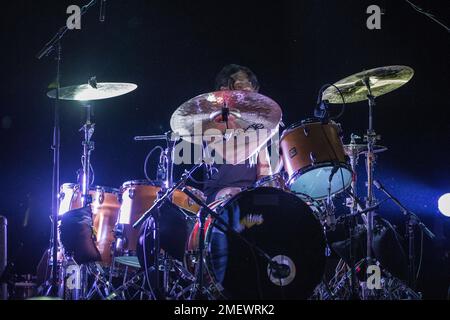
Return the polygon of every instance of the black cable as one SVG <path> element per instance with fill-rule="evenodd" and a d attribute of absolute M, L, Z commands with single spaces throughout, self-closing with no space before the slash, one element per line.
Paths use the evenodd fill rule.
<path fill-rule="evenodd" d="M 152 284 L 151 286 L 149 271 L 147 261 L 147 252 L 146 248 L 147 236 L 147 232 L 151 225 L 150 223 L 150 219 L 149 218 L 144 226 L 143 243 L 143 255 L 144 263 L 145 275 L 149 289 L 150 293 L 152 294 L 154 299 L 156 300 L 156 296 L 154 292 L 153 293 Z M 155 272 L 159 272 L 159 270 L 155 270 Z M 159 256 L 154 253 L 157 257 Z"/>
<path fill-rule="evenodd" d="M 450 32 L 450 28 L 436 18 L 435 18 L 433 14 L 426 12 L 420 7 L 407 0 L 405 0 L 414 10 L 426 16 L 438 24 L 445 28 L 447 32 Z"/>
<path fill-rule="evenodd" d="M 337 90 L 340 95 L 342 99 L 343 105 L 342 109 L 340 113 L 337 117 L 330 117 L 331 120 L 335 119 L 336 120 L 340 118 L 344 114 L 346 105 L 345 98 L 342 92 L 335 84 L 331 84 L 324 85 L 328 87 L 332 86 Z M 352 231 L 352 224 L 347 218 L 348 214 L 346 210 L 345 214 L 349 235 L 350 245 L 350 258 L 353 254 Z M 327 143 L 333 152 L 336 161 L 335 165 L 339 165 L 339 159 L 335 150 L 322 125 L 321 127 L 322 131 L 326 139 Z M 351 279 L 352 291 L 353 295 L 355 285 L 353 282 L 354 278 L 354 274 L 355 268 L 354 261 L 350 261 L 354 266 L 350 266 L 352 274 Z M 338 170 L 340 171 L 342 186 L 343 187 L 342 191 L 346 190 L 345 182 L 342 168 L 339 166 Z M 329 183 L 329 195 L 331 194 L 331 190 L 332 176 Z M 323 87 L 321 88 L 320 98 L 321 100 L 323 93 Z"/>
<path fill-rule="evenodd" d="M 147 168 L 149 159 L 154 152 L 159 149 L 162 152 L 164 152 L 164 150 L 161 146 L 157 146 L 153 148 L 147 155 L 144 162 L 144 172 L 145 176 L 148 181 L 152 181 L 149 177 L 147 172 Z"/>
<path fill-rule="evenodd" d="M 330 87 L 334 87 L 338 92 L 341 97 L 342 101 L 342 107 L 341 111 L 337 116 L 328 118 L 331 120 L 337 120 L 341 118 L 345 112 L 346 108 L 346 103 L 345 98 L 341 90 L 334 84 L 325 84 L 320 88 L 318 97 L 317 101 L 317 105 L 318 105 L 322 104 L 320 103 L 327 100 L 323 100 L 323 94 L 326 89 Z"/>
<path fill-rule="evenodd" d="M 420 257 L 419 264 L 416 276 L 416 281 L 418 280 L 420 273 L 422 265 L 424 249 L 424 232 L 421 228 L 421 252 Z"/>

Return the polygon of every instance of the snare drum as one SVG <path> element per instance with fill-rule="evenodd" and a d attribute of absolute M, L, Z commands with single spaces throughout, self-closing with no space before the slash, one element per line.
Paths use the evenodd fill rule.
<path fill-rule="evenodd" d="M 97 186 L 91 188 L 89 193 L 92 198 L 91 208 L 93 215 L 93 228 L 96 239 L 96 244 L 102 258 L 102 263 L 107 266 L 111 265 L 112 257 L 112 245 L 115 240 L 114 233 L 114 228 L 118 218 L 120 206 L 120 190 L 106 187 Z M 67 183 L 61 186 L 60 193 L 60 200 L 59 215 L 61 216 L 71 210 L 81 208 L 82 204 L 81 199 L 82 198 L 80 185 Z"/>
<path fill-rule="evenodd" d="M 306 195 L 316 200 L 326 199 L 329 194 L 333 195 L 341 192 L 348 188 L 351 184 L 352 178 L 352 172 L 350 167 L 347 162 L 342 141 L 340 137 L 341 130 L 338 124 L 331 122 L 326 124 L 311 122 L 303 122 L 288 129 L 282 135 L 280 143 L 281 155 L 289 178 L 287 182 L 289 188 L 292 192 Z"/>

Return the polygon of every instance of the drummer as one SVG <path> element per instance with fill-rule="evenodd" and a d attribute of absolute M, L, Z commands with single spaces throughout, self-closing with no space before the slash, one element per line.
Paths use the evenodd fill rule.
<path fill-rule="evenodd" d="M 258 180 L 273 173 L 270 166 L 268 149 L 265 147 L 255 156 L 257 160 L 255 164 L 248 160 L 241 164 L 228 164 L 214 165 L 204 186 L 204 192 L 207 199 L 208 203 L 218 200 L 225 199 L 239 193 L 242 189 L 253 186 Z M 234 64 L 231 64 L 224 67 L 219 73 L 216 78 L 215 91 L 236 90 L 254 92 L 258 92 L 260 87 L 258 80 L 255 74 L 247 67 Z"/>

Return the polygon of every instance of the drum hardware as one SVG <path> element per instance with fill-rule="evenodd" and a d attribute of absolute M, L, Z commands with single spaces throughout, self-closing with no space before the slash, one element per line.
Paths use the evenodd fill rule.
<path fill-rule="evenodd" d="M 370 295 L 370 294 L 365 282 L 363 281 L 357 283 L 356 298 L 352 292 L 352 288 L 348 286 L 351 275 L 351 270 L 345 270 L 345 264 L 341 259 L 337 267 L 335 276 L 328 282 L 323 282 L 316 288 L 314 293 L 310 300 L 348 300 L 363 299 Z M 384 300 L 421 300 L 422 298 L 421 294 L 416 292 L 409 287 L 401 280 L 394 276 L 385 269 L 381 269 L 381 288 L 377 299 Z M 363 259 L 355 264 L 358 271 L 359 278 L 363 278 L 365 276 L 360 274 L 365 268 L 366 259 Z"/>
<path fill-rule="evenodd" d="M 387 66 L 373 69 L 355 74 L 337 82 L 325 90 L 322 95 L 322 99 L 326 100 L 330 103 L 340 103 L 344 98 L 347 103 L 351 103 L 368 100 L 368 127 L 366 137 L 367 145 L 367 149 L 365 153 L 366 159 L 367 185 L 367 189 L 366 208 L 374 207 L 375 201 L 373 194 L 373 189 L 375 153 L 375 144 L 380 139 L 374 129 L 373 122 L 373 112 L 376 105 L 375 98 L 395 90 L 409 82 L 414 74 L 414 69 L 404 66 Z M 373 255 L 373 223 L 375 212 L 369 211 L 366 218 L 367 222 L 367 261 L 369 265 L 375 263 Z"/>
<path fill-rule="evenodd" d="M 167 200 L 171 199 L 175 191 L 186 185 L 187 181 L 194 172 L 203 166 L 203 161 L 202 163 L 195 165 L 191 170 L 184 173 L 179 181 L 166 190 L 164 194 L 158 196 L 152 207 L 142 214 L 142 216 L 133 224 L 133 228 L 135 229 L 141 226 L 145 221 L 144 230 L 144 239 L 147 239 L 146 231 L 151 228 L 153 232 L 153 253 L 158 253 L 161 251 L 159 226 L 160 218 L 160 208 Z M 160 262 L 159 254 L 154 254 L 154 260 L 153 264 L 154 270 L 159 270 Z M 158 293 L 165 297 L 167 296 L 166 288 L 159 288 Z M 159 272 L 155 272 L 155 280 L 158 287 L 160 285 L 159 278 Z M 147 254 L 145 247 L 146 240 L 144 240 L 144 255 Z M 148 260 L 144 257 L 145 265 Z M 143 269 L 148 270 L 147 264 Z M 149 275 L 146 274 L 148 282 L 149 280 Z M 164 270 L 165 274 L 167 271 L 165 268 Z"/>
<path fill-rule="evenodd" d="M 372 93 L 370 78 L 366 76 L 362 80 L 367 89 L 367 97 L 369 109 L 369 124 L 367 132 L 367 148 L 366 161 L 367 183 L 367 206 L 370 207 L 374 204 L 373 190 L 374 168 L 375 154 L 373 151 L 378 137 L 373 127 L 373 110 L 375 106 L 375 97 Z M 375 262 L 373 254 L 373 234 L 374 232 L 373 227 L 375 211 L 369 211 L 367 214 L 367 263 L 370 265 Z"/>
<path fill-rule="evenodd" d="M 347 202 L 349 202 L 350 206 L 350 213 L 351 215 L 347 221 L 347 224 L 349 236 L 349 244 L 350 282 L 351 298 L 355 300 L 358 299 L 358 293 L 356 273 L 356 263 L 354 257 L 354 250 L 353 246 L 354 240 L 354 230 L 357 224 L 357 217 L 354 216 L 358 214 L 358 209 L 361 210 L 361 208 L 358 203 L 357 196 L 357 168 L 359 156 L 359 151 L 356 146 L 356 140 L 361 138 L 360 137 L 352 133 L 350 147 L 345 149 L 348 156 L 350 160 L 350 165 L 352 169 L 353 174 L 352 178 L 351 189 L 354 195 L 350 195 L 350 198 L 347 198 Z"/>
<path fill-rule="evenodd" d="M 96 77 L 92 77 L 86 85 L 74 86 L 62 88 L 57 87 L 57 90 L 50 91 L 47 95 L 51 98 L 56 98 L 56 101 L 62 100 L 79 101 L 84 101 L 81 106 L 85 108 L 86 113 L 85 123 L 80 130 L 83 134 L 84 139 L 82 143 L 83 149 L 82 158 L 82 168 L 78 172 L 78 183 L 81 187 L 81 207 L 88 207 L 93 201 L 90 190 L 92 165 L 90 160 L 92 152 L 95 148 L 94 142 L 91 140 L 95 130 L 95 125 L 93 122 L 93 106 L 89 101 L 104 99 L 115 97 L 131 92 L 138 87 L 133 84 L 111 83 L 97 83 Z M 102 222 L 104 217 L 101 217 L 101 222 L 94 221 L 94 224 L 99 223 L 100 232 L 106 231 L 106 234 L 101 234 L 97 235 L 103 259 L 106 259 L 106 263 L 110 263 L 109 245 L 111 244 L 109 240 L 110 236 L 108 227 L 104 228 Z M 104 189 L 98 189 L 96 201 L 99 208 L 104 204 L 106 195 Z M 82 279 L 84 288 L 81 293 L 83 295 L 76 294 L 76 298 L 86 299 L 87 289 L 87 275 L 83 275 Z M 59 200 L 65 200 L 65 192 L 64 195 L 58 198 L 58 206 L 57 215 L 61 214 L 59 206 Z M 57 221 L 55 223 L 57 230 Z M 110 217 L 106 217 L 108 221 Z M 72 198 L 67 201 L 72 201 Z"/>
<path fill-rule="evenodd" d="M 90 161 L 92 151 L 94 151 L 95 147 L 95 143 L 91 139 L 94 133 L 95 129 L 95 123 L 91 122 L 92 115 L 93 109 L 92 105 L 89 104 L 84 106 L 86 109 L 86 122 L 80 130 L 84 135 L 84 140 L 82 143 L 83 148 L 82 159 L 82 168 L 80 171 L 81 175 L 81 181 L 77 182 L 81 185 L 81 192 L 82 197 L 81 202 L 82 206 L 89 206 L 92 200 L 89 194 L 91 162 Z"/>
<path fill-rule="evenodd" d="M 69 29 L 67 24 L 57 30 L 58 31 L 37 54 L 36 58 L 40 60 L 45 57 L 49 56 L 52 52 L 56 52 L 56 80 L 55 84 L 56 88 L 53 92 L 52 98 L 55 98 L 54 116 L 53 137 L 52 150 L 53 148 L 52 193 L 52 218 L 51 241 L 52 253 L 50 259 L 52 259 L 52 263 L 47 264 L 52 266 L 51 275 L 51 285 L 49 289 L 50 295 L 56 296 L 58 289 L 58 272 L 57 267 L 58 257 L 58 248 L 59 244 L 57 239 L 58 231 L 58 227 L 57 223 L 58 219 L 58 210 L 59 204 L 58 193 L 58 189 L 60 185 L 59 179 L 60 169 L 60 102 L 64 97 L 64 92 L 60 86 L 61 80 L 61 75 L 60 71 L 62 56 L 62 45 L 61 45 L 63 38 Z M 92 0 L 81 8 L 80 18 L 86 14 L 97 2 L 96 0 Z"/>
<path fill-rule="evenodd" d="M 433 240 L 435 236 L 420 219 L 416 214 L 408 209 L 395 197 L 388 191 L 385 188 L 379 181 L 375 180 L 373 182 L 376 188 L 384 193 L 391 200 L 399 207 L 403 214 L 407 217 L 406 228 L 408 236 L 408 284 L 411 289 L 414 290 L 416 289 L 416 283 L 418 272 L 416 275 L 415 256 L 415 238 L 414 229 L 417 225 L 423 234 L 425 234 L 429 239 Z"/>
<path fill-rule="evenodd" d="M 131 300 L 135 298 L 139 294 L 142 301 L 144 295 L 150 299 L 155 299 L 154 294 L 150 291 L 145 289 L 146 278 L 145 274 L 147 273 L 144 271 L 139 271 L 128 280 L 114 290 L 107 296 L 106 295 L 105 300 L 126 300 L 130 299 Z M 136 290 L 135 295 L 131 297 L 127 297 L 126 294 L 131 289 Z"/>
<path fill-rule="evenodd" d="M 163 177 L 164 186 L 160 191 L 156 200 L 152 206 L 133 224 L 133 228 L 137 229 L 145 220 L 143 240 L 144 238 L 144 268 L 149 286 L 151 287 L 148 270 L 145 246 L 147 236 L 145 232 L 153 225 L 152 229 L 153 241 L 153 251 L 154 257 L 153 266 L 154 270 L 158 270 L 154 277 L 157 288 L 157 294 L 164 299 L 168 298 L 170 293 L 169 288 L 169 276 L 171 260 L 165 253 L 161 263 L 158 253 L 161 251 L 160 234 L 160 208 L 166 200 L 172 199 L 174 194 L 180 187 L 184 186 L 193 173 L 203 165 L 202 163 L 194 167 L 190 172 L 186 172 L 178 182 L 174 186 L 173 179 L 174 157 L 175 146 L 178 140 L 178 137 L 169 132 L 162 136 L 139 136 L 134 138 L 135 141 L 142 141 L 163 140 L 167 140 L 167 148 L 161 154 L 157 174 L 158 177 Z M 163 278 L 162 289 L 159 278 L 160 270 L 163 274 Z M 163 269 L 159 270 L 162 264 Z"/>

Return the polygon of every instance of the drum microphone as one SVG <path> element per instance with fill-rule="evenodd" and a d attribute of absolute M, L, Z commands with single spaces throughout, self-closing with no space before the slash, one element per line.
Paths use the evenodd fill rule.
<path fill-rule="evenodd" d="M 324 90 L 328 88 L 331 85 L 327 84 L 326 84 L 319 90 L 319 94 L 317 100 L 316 106 L 314 110 L 314 115 L 315 117 L 320 119 L 323 121 L 327 121 L 328 119 L 328 102 L 327 100 L 323 100 L 323 94 Z"/>
<path fill-rule="evenodd" d="M 105 21 L 106 9 L 106 0 L 100 0 L 100 13 L 99 20 L 100 22 L 104 22 Z"/>

